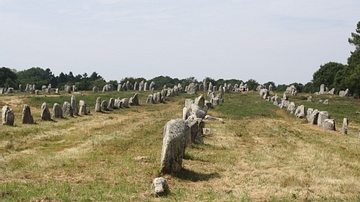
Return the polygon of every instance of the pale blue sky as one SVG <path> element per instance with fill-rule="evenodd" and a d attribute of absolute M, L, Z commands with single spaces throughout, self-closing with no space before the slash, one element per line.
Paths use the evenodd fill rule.
<path fill-rule="evenodd" d="M 23 70 L 32 67 L 50 68 L 56 76 L 61 72 L 79 74 L 97 72 L 107 80 L 119 80 L 125 77 L 143 77 L 147 79 L 162 75 L 180 79 L 192 76 L 201 81 L 204 77 L 245 80 L 254 79 L 261 83 L 273 81 L 277 84 L 299 82 L 304 84 L 312 79 L 312 75 L 321 65 L 331 61 L 345 63 L 353 48 L 347 41 L 360 19 L 360 0 L 210 0 L 80 0 L 0 0 L 0 66 Z"/>

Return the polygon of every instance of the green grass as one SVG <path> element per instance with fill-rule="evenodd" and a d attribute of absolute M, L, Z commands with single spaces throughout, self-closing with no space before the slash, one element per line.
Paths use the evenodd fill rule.
<path fill-rule="evenodd" d="M 260 98 L 257 93 L 226 93 L 224 99 L 224 103 L 209 110 L 210 115 L 221 117 L 224 121 L 207 121 L 205 127 L 211 128 L 211 134 L 204 137 L 204 145 L 192 145 L 186 149 L 182 172 L 175 176 L 165 175 L 170 187 L 170 194 L 160 199 L 154 198 L 151 194 L 150 184 L 153 178 L 159 176 L 161 150 L 164 124 L 171 119 L 181 117 L 185 98 L 195 98 L 194 95 L 182 94 L 176 97 L 170 97 L 165 104 L 145 105 L 145 99 L 150 92 L 139 93 L 140 106 L 132 106 L 128 109 L 111 110 L 104 113 L 96 113 L 92 110 L 91 115 L 71 117 L 47 122 L 39 120 L 39 108 L 44 101 L 51 105 L 71 100 L 69 94 L 55 96 L 15 94 L 11 96 L 1 96 L 0 103 L 10 105 L 15 111 L 16 127 L 0 126 L 0 201 L 34 201 L 38 200 L 69 201 L 299 201 L 358 201 L 360 194 L 358 190 L 360 183 L 360 141 L 357 136 L 360 119 L 355 112 L 359 104 L 357 99 L 325 96 L 320 98 L 329 98 L 329 106 L 306 102 L 307 95 L 290 96 L 290 100 L 306 106 L 329 111 L 339 124 L 343 117 L 348 117 L 350 121 L 349 135 L 343 136 L 337 132 L 325 131 L 293 116 L 287 112 Z M 77 100 L 83 99 L 93 109 L 97 96 L 106 99 L 120 97 L 131 97 L 135 92 L 88 92 L 75 96 Z M 37 124 L 31 125 L 21 124 L 19 119 L 22 105 L 18 103 L 29 104 Z M 313 95 L 315 102 L 317 97 Z"/>

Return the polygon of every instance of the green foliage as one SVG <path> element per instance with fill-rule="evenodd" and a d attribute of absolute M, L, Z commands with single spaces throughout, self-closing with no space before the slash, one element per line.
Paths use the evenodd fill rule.
<path fill-rule="evenodd" d="M 335 77 L 339 82 L 344 82 L 344 75 L 340 73 L 338 75 L 338 72 L 343 72 L 345 68 L 345 65 L 335 62 L 329 62 L 325 64 L 320 66 L 319 70 L 316 71 L 313 75 L 313 83 L 314 87 L 319 88 L 321 84 L 325 84 L 326 87 L 333 88 L 337 88 L 337 83 L 335 83 Z"/>
<path fill-rule="evenodd" d="M 0 86 L 3 87 L 15 87 L 16 85 L 16 81 L 17 77 L 16 73 L 12 70 L 8 68 L 4 67 L 0 68 Z"/>
<path fill-rule="evenodd" d="M 256 80 L 252 79 L 250 79 L 245 83 L 247 83 L 249 90 L 256 90 L 256 89 L 259 84 Z"/>
<path fill-rule="evenodd" d="M 41 88 L 42 85 L 47 85 L 50 83 L 51 79 L 51 75 L 49 75 L 49 71 L 47 71 L 39 67 L 32 67 L 32 68 L 25 70 L 17 72 L 17 76 L 18 78 L 17 82 L 20 84 L 26 85 L 27 84 L 35 84 L 36 86 L 36 88 Z"/>
<path fill-rule="evenodd" d="M 310 82 L 306 83 L 303 87 L 303 92 L 306 93 L 312 93 L 316 91 L 313 85 L 313 82 Z"/>

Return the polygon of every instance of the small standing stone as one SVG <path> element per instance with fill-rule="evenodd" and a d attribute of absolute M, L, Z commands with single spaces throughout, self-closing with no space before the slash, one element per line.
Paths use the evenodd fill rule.
<path fill-rule="evenodd" d="M 34 123 L 33 116 L 31 114 L 30 106 L 26 104 L 24 104 L 23 108 L 22 119 L 22 123 L 25 124 L 32 124 Z"/>
<path fill-rule="evenodd" d="M 167 195 L 169 191 L 169 187 L 165 178 L 161 177 L 160 177 L 153 179 L 152 185 L 153 195 L 157 197 Z"/>
<path fill-rule="evenodd" d="M 41 119 L 45 121 L 50 121 L 51 119 L 51 115 L 46 102 L 44 102 L 41 107 L 41 112 L 40 116 L 41 114 Z"/>
<path fill-rule="evenodd" d="M 14 125 L 14 121 L 15 117 L 12 108 L 11 110 L 8 106 L 4 105 L 6 106 L 3 106 L 2 111 L 2 124 L 4 125 L 8 125 L 12 126 Z"/>
<path fill-rule="evenodd" d="M 349 119 L 345 118 L 344 117 L 342 127 L 340 131 L 341 134 L 346 135 L 347 135 L 348 131 L 348 120 Z"/>
<path fill-rule="evenodd" d="M 100 97 L 99 96 L 96 100 L 95 108 L 95 112 L 101 112 L 101 102 L 102 102 Z"/>
<path fill-rule="evenodd" d="M 61 107 L 58 103 L 55 103 L 53 106 L 53 117 L 56 118 L 63 118 L 63 111 Z"/>

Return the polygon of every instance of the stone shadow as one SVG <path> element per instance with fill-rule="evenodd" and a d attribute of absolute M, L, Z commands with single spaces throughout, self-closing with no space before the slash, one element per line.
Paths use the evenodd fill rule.
<path fill-rule="evenodd" d="M 194 182 L 201 181 L 207 181 L 214 178 L 220 178 L 220 176 L 217 172 L 207 173 L 201 173 L 194 171 L 183 168 L 182 169 L 176 176 L 177 177 L 183 180 L 186 180 Z"/>

